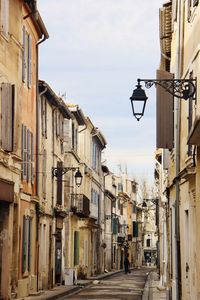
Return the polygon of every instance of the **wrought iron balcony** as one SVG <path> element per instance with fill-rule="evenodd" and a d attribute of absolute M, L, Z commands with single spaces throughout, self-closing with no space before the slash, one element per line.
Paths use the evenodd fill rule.
<path fill-rule="evenodd" d="M 89 217 L 90 213 L 90 200 L 83 194 L 71 194 L 71 211 L 78 216 L 82 218 L 86 218 Z"/>

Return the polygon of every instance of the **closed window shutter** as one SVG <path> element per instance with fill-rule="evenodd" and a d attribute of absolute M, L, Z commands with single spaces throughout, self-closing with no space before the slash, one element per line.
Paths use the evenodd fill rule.
<path fill-rule="evenodd" d="M 118 219 L 117 218 L 113 218 L 112 221 L 112 230 L 113 234 L 117 234 L 118 232 Z"/>
<path fill-rule="evenodd" d="M 80 232 L 76 231 L 74 233 L 74 266 L 78 265 L 79 263 L 79 233 Z"/>
<path fill-rule="evenodd" d="M 57 111 L 56 110 L 55 115 L 56 129 L 56 135 L 58 138 L 59 134 L 59 112 Z"/>
<path fill-rule="evenodd" d="M 9 83 L 2 83 L 1 90 L 1 107 L 2 115 L 1 122 L 2 139 L 1 141 L 3 150 L 8 151 L 8 152 L 13 151 L 13 135 L 14 115 L 14 86 Z"/>
<path fill-rule="evenodd" d="M 74 125 L 72 122 L 72 149 L 74 149 L 75 145 L 75 134 Z"/>
<path fill-rule="evenodd" d="M 62 176 L 58 176 L 57 179 L 57 204 L 62 205 Z M 57 162 L 57 168 L 61 168 L 63 167 L 63 163 L 61 162 Z M 60 173 L 59 171 L 58 173 Z"/>
<path fill-rule="evenodd" d="M 133 237 L 138 237 L 138 224 L 135 220 L 133 223 Z"/>
<path fill-rule="evenodd" d="M 23 216 L 23 230 L 22 245 L 22 272 L 23 274 L 26 270 L 27 253 L 27 227 L 26 216 Z"/>
<path fill-rule="evenodd" d="M 29 216 L 26 221 L 27 221 L 28 233 L 28 270 L 30 273 L 31 263 L 31 219 Z"/>
<path fill-rule="evenodd" d="M 26 126 L 22 124 L 22 177 L 25 181 L 27 178 L 27 130 Z"/>
<path fill-rule="evenodd" d="M 123 204 L 120 204 L 120 214 L 123 215 Z"/>
<path fill-rule="evenodd" d="M 63 139 L 63 117 L 64 116 L 60 115 L 60 138 Z"/>
<path fill-rule="evenodd" d="M 27 178 L 28 182 L 31 182 L 31 172 L 32 174 L 31 170 L 32 172 L 31 168 L 32 170 L 31 165 L 31 133 L 29 129 L 27 131 Z"/>
<path fill-rule="evenodd" d="M 31 133 L 31 183 L 34 184 L 34 144 L 33 133 Z"/>
<path fill-rule="evenodd" d="M 156 115 L 156 144 L 157 148 L 170 149 L 170 151 L 173 147 L 174 135 L 174 127 L 173 100 L 173 96 L 163 88 L 161 86 L 157 85 L 156 90 L 157 94 Z M 173 79 L 174 75 L 170 73 L 165 71 L 159 70 L 157 70 L 157 79 Z"/>
<path fill-rule="evenodd" d="M 28 87 L 31 88 L 32 80 L 32 39 L 31 35 L 28 35 Z"/>
<path fill-rule="evenodd" d="M 26 78 L 26 31 L 24 25 L 23 28 L 23 33 L 22 31 L 23 37 L 23 45 L 22 60 L 22 81 L 25 82 Z"/>
<path fill-rule="evenodd" d="M 43 197 L 45 200 L 46 196 L 46 167 L 47 155 L 46 150 L 44 150 L 43 155 Z"/>
<path fill-rule="evenodd" d="M 41 125 L 42 129 L 42 135 L 45 136 L 45 106 L 44 101 L 45 103 L 45 98 L 43 97 L 41 97 L 41 119 L 42 125 L 41 123 L 42 127 Z"/>

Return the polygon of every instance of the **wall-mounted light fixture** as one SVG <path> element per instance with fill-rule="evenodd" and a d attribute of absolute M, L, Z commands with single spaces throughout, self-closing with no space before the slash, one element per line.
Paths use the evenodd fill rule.
<path fill-rule="evenodd" d="M 140 83 L 140 82 L 144 82 L 146 88 L 150 88 L 154 85 L 155 86 L 159 85 L 165 89 L 168 92 L 177 98 L 186 100 L 190 98 L 197 99 L 195 98 L 196 88 L 196 79 L 137 79 L 138 84 L 136 85 L 136 89 L 133 90 L 133 94 L 130 98 L 134 117 L 139 121 L 144 114 L 145 106 L 146 106 L 146 102 L 148 98 Z"/>
<path fill-rule="evenodd" d="M 158 205 L 159 198 L 152 198 L 148 199 L 143 199 L 142 208 L 145 208 L 143 209 L 148 208 L 147 203 L 151 202 L 153 205 Z"/>
<path fill-rule="evenodd" d="M 61 177 L 69 171 L 73 171 L 74 173 L 76 170 L 75 176 L 74 174 L 76 186 L 80 187 L 81 183 L 82 183 L 82 179 L 83 177 L 79 169 L 80 168 L 70 167 L 53 167 L 52 170 L 52 174 L 53 178 L 54 176 L 58 178 L 59 177 Z"/>

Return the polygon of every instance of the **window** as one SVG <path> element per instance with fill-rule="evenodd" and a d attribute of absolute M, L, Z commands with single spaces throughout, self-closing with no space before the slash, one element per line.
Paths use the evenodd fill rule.
<path fill-rule="evenodd" d="M 42 134 L 46 139 L 47 137 L 47 101 L 45 97 L 43 97 L 45 96 L 41 97 L 41 119 Z"/>
<path fill-rule="evenodd" d="M 23 48 L 22 71 L 22 81 L 27 84 L 28 88 L 31 88 L 32 80 L 32 39 L 31 35 L 27 32 L 24 26 L 23 27 Z"/>
<path fill-rule="evenodd" d="M 57 179 L 57 204 L 62 205 L 62 193 L 63 195 L 62 190 L 62 176 L 58 176 Z M 63 168 L 63 162 L 57 162 L 57 166 L 58 170 L 59 168 Z"/>
<path fill-rule="evenodd" d="M 22 125 L 22 179 L 27 181 L 28 182 L 34 183 L 34 146 L 33 135 L 31 131 L 23 124 Z"/>
<path fill-rule="evenodd" d="M 92 188 L 91 199 L 91 203 L 96 204 L 94 205 L 98 205 L 99 199 L 99 194 L 93 189 Z"/>
<path fill-rule="evenodd" d="M 97 144 L 93 141 L 92 148 L 92 166 L 95 171 L 99 172 L 100 168 L 101 154 L 100 150 Z"/>
<path fill-rule="evenodd" d="M 123 184 L 122 183 L 118 183 L 118 192 L 123 192 Z"/>
<path fill-rule="evenodd" d="M 30 263 L 31 239 L 31 218 L 28 216 L 23 216 L 23 228 L 22 245 L 22 273 L 25 273 L 27 270 L 29 273 L 30 269 Z"/>
<path fill-rule="evenodd" d="M 190 131 L 192 127 L 193 119 L 193 103 L 194 101 L 192 97 L 190 99 L 189 97 L 188 106 L 188 136 L 190 132 Z M 188 156 L 191 156 L 192 154 L 192 145 L 190 144 L 188 144 Z M 193 77 L 191 72 L 190 75 L 190 79 L 194 78 Z"/>
<path fill-rule="evenodd" d="M 134 221 L 133 222 L 133 237 L 138 237 L 138 222 Z"/>
<path fill-rule="evenodd" d="M 9 27 L 9 0 L 1 0 L 0 2 L 1 18 L 1 33 L 6 37 L 8 37 Z"/>
<path fill-rule="evenodd" d="M 42 170 L 42 184 L 43 198 L 46 199 L 46 185 L 47 171 L 46 167 L 47 163 L 47 153 L 45 149 L 43 152 L 43 156 L 42 165 L 43 163 Z"/>
<path fill-rule="evenodd" d="M 118 232 L 118 225 L 119 221 L 118 223 L 118 218 L 113 218 L 112 221 L 112 230 L 113 234 L 117 234 Z"/>
<path fill-rule="evenodd" d="M 78 265 L 79 263 L 79 233 L 78 231 L 74 231 L 74 266 Z"/>
<path fill-rule="evenodd" d="M 76 127 L 75 129 L 75 125 L 76 124 L 72 123 L 72 149 L 75 151 L 77 151 L 78 145 L 78 131 Z"/>
<path fill-rule="evenodd" d="M 14 135 L 13 137 L 14 121 L 14 94 L 15 94 L 14 90 L 14 86 L 9 83 L 2 83 L 1 88 L 1 145 L 4 150 L 9 152 L 14 150 L 13 149 L 13 141 Z"/>
<path fill-rule="evenodd" d="M 120 199 L 118 199 L 118 208 L 120 211 L 121 205 L 120 207 L 121 203 L 120 205 Z"/>
<path fill-rule="evenodd" d="M 148 238 L 146 241 L 146 246 L 149 247 L 150 247 L 151 243 L 151 240 Z"/>

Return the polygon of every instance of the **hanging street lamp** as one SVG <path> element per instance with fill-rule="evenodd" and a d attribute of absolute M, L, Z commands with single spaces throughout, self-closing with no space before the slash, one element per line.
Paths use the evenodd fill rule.
<path fill-rule="evenodd" d="M 130 97 L 133 114 L 135 118 L 136 118 L 138 122 L 142 117 L 144 114 L 146 103 L 146 102 L 148 98 L 146 95 L 145 90 L 143 90 L 141 85 L 140 82 L 144 82 L 145 83 L 145 87 L 149 89 L 150 88 L 154 85 L 155 86 L 159 85 L 172 95 L 180 99 L 188 100 L 190 98 L 196 100 L 196 78 L 194 79 L 137 79 L 138 84 L 136 85 L 136 89 L 133 90 L 133 93 L 131 97 Z"/>

